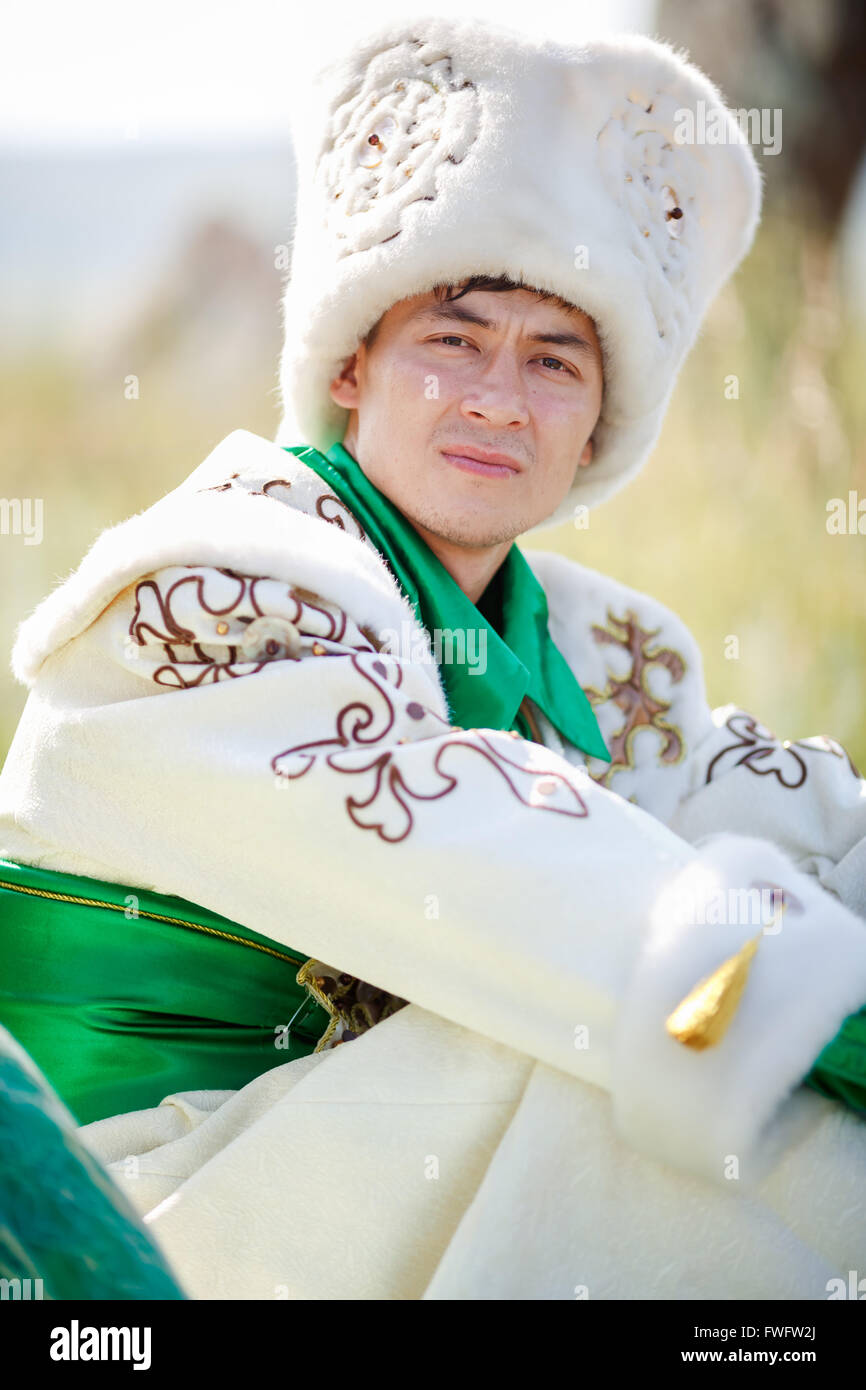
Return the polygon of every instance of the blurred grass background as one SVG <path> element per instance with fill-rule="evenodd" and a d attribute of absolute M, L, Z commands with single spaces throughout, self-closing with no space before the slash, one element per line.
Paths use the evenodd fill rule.
<path fill-rule="evenodd" d="M 591 514 L 588 530 L 560 527 L 523 544 L 559 551 L 658 598 L 681 616 L 699 641 L 710 705 L 738 702 L 784 739 L 826 734 L 843 743 L 857 766 L 866 771 L 866 534 L 829 535 L 827 505 L 833 498 L 866 500 L 866 255 L 858 276 L 842 272 L 843 221 L 860 187 L 856 245 L 866 243 L 866 9 L 859 0 L 764 0 L 733 7 L 721 0 L 658 0 L 646 29 L 685 47 L 721 87 L 730 106 L 782 109 L 785 141 L 778 156 L 757 155 L 766 181 L 764 216 L 753 251 L 712 307 L 679 380 L 655 454 L 635 483 Z M 12 191 L 0 229 L 0 292 L 8 309 L 46 298 L 45 331 L 31 336 L 0 324 L 0 495 L 44 499 L 43 544 L 27 546 L 20 535 L 0 535 L 0 651 L 9 654 L 17 624 L 80 560 L 101 529 L 147 507 L 182 480 L 228 432 L 241 427 L 272 439 L 278 423 L 277 372 L 281 341 L 279 248 L 292 224 L 292 149 L 285 139 L 240 150 L 147 151 L 131 143 L 103 156 L 0 162 L 0 178 Z M 0 758 L 12 737 L 27 693 L 11 679 L 5 654 L 0 667 Z M 134 374 L 139 396 L 130 400 L 124 384 Z M 738 378 L 738 398 L 726 398 L 729 377 Z M 725 654 L 731 636 L 739 639 L 736 659 Z M 72 286 L 77 295 L 73 310 L 61 298 Z M 67 335 L 49 331 L 65 317 Z"/>

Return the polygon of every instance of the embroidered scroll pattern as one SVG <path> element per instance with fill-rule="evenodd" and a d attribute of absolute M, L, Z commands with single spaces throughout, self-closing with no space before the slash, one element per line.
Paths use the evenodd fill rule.
<path fill-rule="evenodd" d="M 845 760 L 853 776 L 859 780 L 862 776 L 841 744 L 825 735 L 818 736 L 813 740 L 780 741 L 775 734 L 746 711 L 739 708 L 729 716 L 724 726 L 734 738 L 713 757 L 707 767 L 705 783 L 711 782 L 715 776 L 735 766 L 743 766 L 757 775 L 774 777 L 781 786 L 794 790 L 804 786 L 808 777 L 808 759 L 803 755 L 809 753 L 827 754 Z"/>
<path fill-rule="evenodd" d="M 358 779 L 344 803 L 351 821 L 361 829 L 372 830 L 387 843 L 403 842 L 416 824 L 417 803 L 436 801 L 452 793 L 460 783 L 457 775 L 443 764 L 456 765 L 450 751 L 456 744 L 483 756 L 501 776 L 512 794 L 527 807 L 578 818 L 589 816 L 588 807 L 568 777 L 544 759 L 544 751 L 536 746 L 530 758 L 511 759 L 505 751 L 507 739 L 520 735 L 490 731 L 451 729 L 439 715 L 412 699 L 403 706 L 401 715 L 419 723 L 429 719 L 436 727 L 435 732 L 412 739 L 397 739 L 397 743 L 408 744 L 412 756 L 396 760 L 394 749 L 380 746 L 394 732 L 398 712 L 392 697 L 402 684 L 404 668 L 391 658 L 353 655 L 350 662 L 364 683 L 358 696 L 339 708 L 332 737 L 290 747 L 274 756 L 271 766 L 277 776 L 293 779 L 303 778 L 321 759 L 338 774 Z"/>
<path fill-rule="evenodd" d="M 589 774 L 596 783 L 609 788 L 611 780 L 619 770 L 635 768 L 633 744 L 637 731 L 642 728 L 652 729 L 658 734 L 661 745 L 658 754 L 659 765 L 672 766 L 681 762 L 686 754 L 682 732 L 664 717 L 672 704 L 652 694 L 647 683 L 648 674 L 655 665 L 668 670 L 673 684 L 682 681 L 686 668 L 684 658 L 671 648 L 650 645 L 661 629 L 645 630 L 632 610 L 627 610 L 625 617 L 617 617 L 608 607 L 606 627 L 594 623 L 591 629 L 595 642 L 620 647 L 629 654 L 631 665 L 625 677 L 617 677 L 609 671 L 606 687 L 602 691 L 587 685 L 584 690 L 593 708 L 610 700 L 621 709 L 625 717 L 622 727 L 605 739 L 612 759 L 601 774 Z"/>
<path fill-rule="evenodd" d="M 279 478 L 272 479 L 262 482 L 261 487 L 254 486 L 255 480 L 251 478 L 242 478 L 239 473 L 235 472 L 226 481 L 198 490 L 203 492 L 210 491 L 221 492 L 233 489 L 246 492 L 250 495 L 264 496 L 284 502 L 288 502 L 287 492 L 291 488 L 292 484 L 290 480 Z"/>
<path fill-rule="evenodd" d="M 132 652 L 154 641 L 162 646 L 167 659 L 153 670 L 152 678 L 159 686 L 188 688 L 253 674 L 275 659 L 300 659 L 306 641 L 316 655 L 325 654 L 327 641 L 346 649 L 351 636 L 346 612 L 306 589 L 257 576 L 245 575 L 228 568 L 176 566 L 179 577 L 172 582 L 150 576 L 138 581 L 134 591 L 135 607 L 128 629 Z M 368 629 L 356 629 L 366 639 L 349 647 L 355 651 L 377 651 L 380 645 Z"/>
<path fill-rule="evenodd" d="M 222 482 L 197 490 L 201 492 L 225 492 L 233 489 L 254 496 L 263 496 L 286 505 L 294 506 L 310 514 L 309 509 L 300 500 L 290 499 L 289 492 L 293 485 L 292 481 L 284 478 L 258 479 L 235 472 Z M 367 541 L 366 533 L 360 523 L 343 500 L 323 485 L 317 490 L 315 498 L 315 514 L 323 520 L 335 525 L 360 540 Z"/>

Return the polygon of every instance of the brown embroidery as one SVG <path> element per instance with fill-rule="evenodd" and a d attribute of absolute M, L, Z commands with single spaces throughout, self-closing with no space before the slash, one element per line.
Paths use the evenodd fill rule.
<path fill-rule="evenodd" d="M 143 647 L 150 636 L 163 645 L 167 660 L 153 672 L 154 683 L 170 688 L 188 688 L 258 673 L 270 660 L 298 655 L 294 639 L 299 632 L 336 644 L 344 642 L 349 622 L 346 612 L 335 605 L 325 606 L 325 601 L 308 589 L 285 586 L 284 593 L 294 606 L 291 615 L 277 619 L 285 624 L 288 639 L 264 644 L 250 655 L 237 644 L 228 644 L 219 658 L 204 650 L 202 644 L 214 645 L 219 635 L 217 628 L 214 635 L 182 625 L 173 610 L 179 591 L 190 585 L 194 587 L 194 601 L 203 616 L 224 619 L 231 615 L 236 623 L 248 625 L 251 633 L 269 618 L 257 594 L 262 584 L 275 582 L 259 576 L 245 575 L 223 566 L 214 569 L 237 583 L 237 592 L 222 606 L 209 602 L 206 593 L 209 571 L 192 571 L 176 580 L 165 590 L 153 579 L 140 580 L 134 591 L 135 607 L 128 631 L 138 645 Z M 153 597 L 158 614 L 152 619 L 144 618 L 142 609 L 146 594 Z M 191 649 L 191 657 L 178 654 L 176 647 Z M 323 621 L 310 624 L 310 613 L 318 614 Z M 370 651 L 368 645 L 351 647 L 358 651 Z M 246 606 L 247 613 L 237 611 Z"/>
<path fill-rule="evenodd" d="M 336 526 L 362 541 L 368 540 L 365 530 L 345 502 L 324 487 L 315 500 L 315 514 L 325 521 Z M 291 489 L 292 481 L 282 478 L 275 478 L 262 482 L 261 487 L 253 486 L 255 480 L 244 478 L 236 472 L 223 482 L 199 489 L 199 492 L 211 491 L 222 492 L 233 490 L 243 491 L 250 495 L 264 496 L 286 505 L 291 505 L 289 498 L 279 495 L 279 489 Z"/>
<path fill-rule="evenodd" d="M 210 490 L 221 492 L 222 491 L 231 490 L 233 485 L 233 480 L 238 479 L 240 475 L 237 472 L 231 475 L 229 479 L 219 484 L 196 490 L 202 492 Z"/>
<path fill-rule="evenodd" d="M 631 669 L 623 679 L 609 673 L 606 687 L 602 692 L 588 685 L 584 690 L 593 708 L 609 700 L 616 704 L 625 714 L 625 722 L 617 732 L 605 740 L 611 753 L 611 761 L 602 773 L 590 775 L 597 784 L 609 786 L 611 777 L 620 769 L 634 767 L 633 742 L 638 728 L 652 728 L 662 737 L 662 746 L 658 756 L 660 764 L 669 766 L 679 763 L 686 753 L 682 733 L 663 717 L 672 705 L 653 696 L 646 684 L 647 673 L 652 666 L 660 665 L 667 669 L 676 684 L 682 680 L 686 667 L 683 657 L 671 648 L 651 648 L 649 644 L 661 629 L 647 630 L 642 628 L 635 613 L 628 609 L 625 618 L 617 618 L 608 607 L 606 628 L 594 623 L 592 630 L 595 642 L 623 647 L 631 656 Z"/>
<path fill-rule="evenodd" d="M 388 650 L 388 644 L 379 640 L 378 636 L 370 625 L 359 625 L 359 630 L 367 639 L 372 647 L 377 651 Z"/>
<path fill-rule="evenodd" d="M 291 489 L 292 485 L 290 480 L 279 478 L 271 479 L 263 483 L 260 489 L 251 485 L 251 481 L 242 480 L 237 472 L 230 475 L 229 479 L 219 484 L 199 489 L 198 492 L 213 491 L 221 492 L 229 490 L 236 490 L 245 492 L 249 495 L 260 495 L 284 502 L 289 499 L 277 497 L 272 490 L 279 488 Z"/>
<path fill-rule="evenodd" d="M 335 643 L 340 642 L 346 632 L 348 621 L 345 611 L 335 605 L 326 606 L 326 600 L 309 590 L 293 587 L 289 590 L 291 595 L 303 608 L 320 613 L 328 621 L 328 631 L 316 635 Z M 298 622 L 301 615 L 301 607 L 293 621 Z"/>
<path fill-rule="evenodd" d="M 807 777 L 807 770 L 804 760 L 796 753 L 784 747 L 773 732 L 745 711 L 739 709 L 726 719 L 725 726 L 735 737 L 735 742 L 727 745 L 714 756 L 707 767 L 706 783 L 710 783 L 719 762 L 730 754 L 743 754 L 734 758 L 734 766 L 744 766 L 761 776 L 773 775 L 781 785 L 793 790 L 803 785 Z"/>
<path fill-rule="evenodd" d="M 136 586 L 134 593 L 135 607 L 128 631 L 139 645 L 145 645 L 147 632 L 165 643 L 171 640 L 188 644 L 194 640 L 195 635 L 192 630 L 181 626 L 174 619 L 158 584 L 152 580 L 142 580 Z M 162 627 L 161 631 L 141 618 L 142 597 L 145 592 L 151 592 L 155 597 L 159 610 Z"/>
<path fill-rule="evenodd" d="M 846 760 L 853 775 L 859 779 L 860 774 L 842 745 L 824 735 L 819 736 L 826 742 L 824 747 L 808 744 L 802 741 L 779 740 L 775 734 L 746 711 L 739 709 L 730 715 L 724 725 L 735 737 L 735 742 L 729 744 L 718 752 L 708 764 L 705 782 L 710 782 L 721 760 L 731 754 L 742 754 L 734 759 L 733 766 L 744 766 L 758 775 L 775 777 L 781 786 L 791 789 L 799 789 L 808 779 L 808 769 L 806 761 L 797 749 L 803 752 L 827 753 Z"/>
<path fill-rule="evenodd" d="M 328 766 L 341 774 L 367 779 L 368 795 L 346 797 L 345 805 L 352 822 L 362 829 L 373 830 L 387 843 L 399 843 L 407 838 L 416 822 L 409 802 L 436 801 L 448 795 L 458 787 L 458 778 L 443 769 L 442 762 L 450 747 L 458 743 L 485 757 L 503 778 L 513 795 L 527 807 L 583 819 L 590 811 L 571 781 L 554 767 L 545 767 L 537 756 L 531 766 L 507 756 L 498 745 L 503 742 L 503 735 L 479 730 L 457 730 L 444 738 L 439 732 L 410 742 L 416 756 L 398 766 L 393 749 L 385 749 L 365 759 L 364 750 L 382 742 L 395 727 L 396 711 L 389 694 L 402 684 L 403 667 L 392 661 L 390 676 L 382 658 L 371 662 L 353 654 L 351 663 L 376 698 L 373 705 L 358 697 L 337 711 L 335 736 L 288 748 L 274 757 L 270 763 L 275 775 L 295 780 L 306 775 L 323 754 Z M 447 728 L 446 722 L 416 701 L 409 701 L 403 713 L 418 721 L 430 716 Z M 412 785 L 406 778 L 411 767 Z"/>
<path fill-rule="evenodd" d="M 248 663 L 238 662 L 236 655 L 231 656 L 228 662 L 211 662 L 196 670 L 196 674 L 191 676 L 183 668 L 183 663 L 179 663 L 171 651 L 167 649 L 169 661 L 159 667 L 153 674 L 153 682 L 166 688 L 187 689 L 210 684 L 215 684 L 224 679 L 236 678 L 255 673 L 268 662 Z M 235 669 L 236 665 L 243 666 L 243 669 Z M 229 652 L 236 652 L 232 647 Z"/>
<path fill-rule="evenodd" d="M 291 481 L 284 479 L 272 479 L 264 483 L 261 490 L 261 495 L 267 496 L 275 500 L 286 501 L 286 499 L 275 497 L 273 490 L 279 488 L 291 489 L 292 485 Z M 252 495 L 258 495 L 254 489 Z"/>
<path fill-rule="evenodd" d="M 317 515 L 322 519 L 339 527 L 363 541 L 367 540 L 366 532 L 344 501 L 331 492 L 323 492 L 316 500 L 315 506 Z M 334 514 L 328 516 L 325 507 L 333 508 Z"/>

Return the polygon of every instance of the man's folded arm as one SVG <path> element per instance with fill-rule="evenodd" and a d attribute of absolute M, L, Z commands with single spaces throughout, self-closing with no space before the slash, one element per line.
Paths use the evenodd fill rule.
<path fill-rule="evenodd" d="M 504 731 L 454 728 L 430 668 L 385 650 L 341 609 L 304 589 L 206 566 L 173 566 L 142 576 L 77 643 L 109 659 L 130 697 L 74 713 L 63 742 L 103 792 L 82 830 L 88 852 L 117 867 L 118 876 L 187 897 L 288 945 L 521 1050 L 604 1083 L 602 1047 L 644 931 L 650 902 L 673 870 L 694 860 L 695 852 L 660 823 L 591 781 L 554 752 Z M 599 1046 L 586 1058 L 573 1045 L 577 1027 L 589 1027 Z"/>
<path fill-rule="evenodd" d="M 585 1080 L 618 1091 L 621 1127 L 639 1145 L 642 1122 L 628 1097 L 643 1091 L 641 1028 L 655 1037 L 654 1086 L 669 1078 L 686 1129 L 707 1130 L 688 1092 L 729 1120 L 721 1146 L 755 1133 L 866 992 L 866 934 L 852 915 L 801 875 L 765 841 L 743 839 L 714 856 L 712 844 L 695 850 L 660 821 L 600 786 L 553 752 L 506 732 L 451 727 L 438 684 L 424 663 L 394 654 L 327 600 L 277 581 L 206 566 L 172 566 L 132 584 L 75 643 L 78 661 L 112 668 L 98 680 L 114 697 L 55 713 L 65 761 L 64 788 L 80 783 L 87 795 L 87 815 L 77 815 L 75 797 L 57 809 L 65 842 L 113 867 L 115 878 L 186 897 L 413 1003 Z M 744 888 L 770 873 L 798 898 L 803 913 L 759 953 L 752 968 L 751 995 L 714 1058 L 683 1047 L 664 1031 L 665 1015 L 700 978 L 743 944 L 744 929 L 735 923 L 696 927 L 658 905 L 678 874 L 697 887 Z M 807 999 L 787 1002 L 778 980 L 802 972 L 811 978 Z M 788 1028 L 791 1045 L 758 1064 L 763 1035 Z M 623 1032 L 620 1015 L 650 969 L 636 1022 Z M 748 1104 L 737 1102 L 730 1078 L 745 1068 L 753 1077 Z M 685 1132 L 678 1158 L 689 1164 Z"/>

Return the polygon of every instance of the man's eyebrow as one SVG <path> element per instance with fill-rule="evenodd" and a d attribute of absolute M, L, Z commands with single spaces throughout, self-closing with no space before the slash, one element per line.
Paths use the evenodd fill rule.
<path fill-rule="evenodd" d="M 413 316 L 414 319 L 431 318 L 441 321 L 460 321 L 472 324 L 482 328 L 494 330 L 497 326 L 495 322 L 464 306 L 454 303 L 445 302 L 419 309 Z M 596 358 L 597 353 L 590 341 L 583 336 L 573 331 L 546 331 L 528 335 L 528 340 L 535 343 L 571 347 L 580 352 Z"/>

